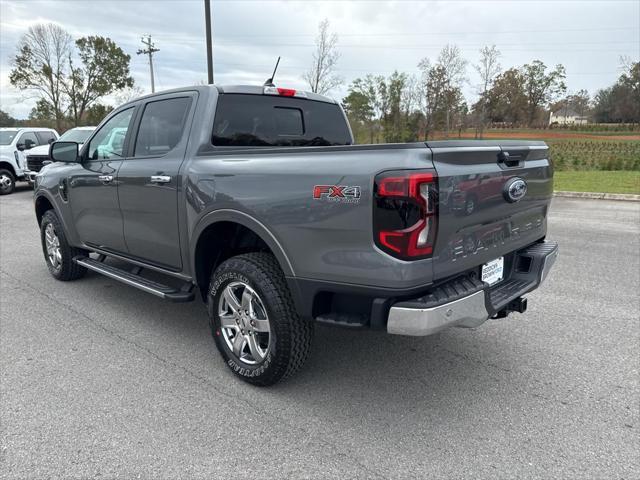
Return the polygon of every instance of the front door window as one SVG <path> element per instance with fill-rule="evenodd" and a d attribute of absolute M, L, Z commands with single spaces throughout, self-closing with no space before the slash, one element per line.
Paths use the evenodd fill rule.
<path fill-rule="evenodd" d="M 122 158 L 125 154 L 124 149 L 124 143 L 133 112 L 133 108 L 130 108 L 115 115 L 103 126 L 100 129 L 91 140 L 87 152 L 87 158 L 90 160 L 106 160 Z"/>

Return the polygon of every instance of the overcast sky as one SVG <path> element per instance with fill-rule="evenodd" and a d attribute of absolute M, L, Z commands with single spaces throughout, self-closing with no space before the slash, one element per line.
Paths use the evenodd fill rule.
<path fill-rule="evenodd" d="M 368 73 L 388 75 L 396 70 L 418 74 L 417 64 L 424 56 L 434 59 L 446 43 L 457 44 L 470 64 L 465 94 L 469 101 L 474 101 L 478 79 L 471 65 L 477 62 L 479 48 L 495 43 L 502 53 L 501 63 L 504 69 L 539 59 L 548 65 L 562 64 L 566 67 L 569 92 L 585 88 L 591 93 L 614 82 L 620 73 L 619 58 L 624 54 L 637 61 L 640 57 L 640 0 L 564 1 L 560 0 L 516 1 L 274 1 L 212 0 L 213 19 L 215 82 L 223 84 L 261 84 L 270 74 L 278 55 L 282 58 L 276 81 L 277 85 L 305 88 L 301 73 L 309 67 L 318 24 L 324 18 L 329 18 L 331 29 L 339 35 L 339 73 L 346 83 L 331 94 L 338 99 L 344 95 L 351 80 Z M 35 102 L 28 93 L 15 90 L 8 83 L 10 64 L 20 37 L 31 24 L 53 22 L 65 28 L 75 38 L 90 35 L 109 36 L 131 57 L 131 71 L 137 85 L 150 92 L 150 84 L 147 57 L 136 55 L 142 34 L 150 34 L 159 51 L 154 57 L 157 90 L 205 82 L 207 77 L 203 1 L 72 0 L 68 1 L 0 0 L 0 107 L 18 118 L 25 118 Z"/>

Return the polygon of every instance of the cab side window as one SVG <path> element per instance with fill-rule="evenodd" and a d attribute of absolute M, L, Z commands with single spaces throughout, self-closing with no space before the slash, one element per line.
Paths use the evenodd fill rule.
<path fill-rule="evenodd" d="M 179 97 L 151 102 L 146 105 L 141 119 L 135 146 L 134 156 L 161 156 L 171 151 L 179 142 L 182 137 L 191 102 L 191 97 Z"/>
<path fill-rule="evenodd" d="M 35 134 L 36 133 L 30 132 L 24 132 L 21 136 L 17 142 L 18 145 L 23 145 L 25 149 L 29 149 L 33 147 L 40 145 L 38 139 Z"/>
<path fill-rule="evenodd" d="M 42 132 L 37 132 L 37 136 L 39 139 L 40 146 L 41 145 L 49 144 L 57 140 L 56 139 L 55 135 L 51 132 L 47 131 L 40 131 Z"/>
<path fill-rule="evenodd" d="M 124 142 L 134 109 L 130 108 L 118 113 L 105 123 L 98 131 L 90 141 L 87 151 L 87 156 L 89 160 L 105 160 L 121 158 L 124 156 Z"/>

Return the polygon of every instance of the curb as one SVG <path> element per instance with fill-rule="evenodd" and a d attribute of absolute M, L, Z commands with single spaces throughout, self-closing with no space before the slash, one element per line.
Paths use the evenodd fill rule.
<path fill-rule="evenodd" d="M 640 195 L 632 194 L 621 194 L 607 193 L 585 192 L 557 191 L 553 192 L 555 197 L 577 198 L 588 199 L 601 199 L 608 200 L 627 201 L 631 201 L 640 202 Z"/>

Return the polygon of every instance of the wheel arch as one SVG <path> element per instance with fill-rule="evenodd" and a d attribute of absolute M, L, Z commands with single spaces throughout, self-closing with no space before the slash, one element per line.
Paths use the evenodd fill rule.
<path fill-rule="evenodd" d="M 38 226 L 41 224 L 42 218 L 46 211 L 53 210 L 60 219 L 60 216 L 56 209 L 53 201 L 45 194 L 41 193 L 42 194 L 38 194 L 34 200 L 34 205 Z"/>
<path fill-rule="evenodd" d="M 291 277 L 295 275 L 292 265 L 281 244 L 265 225 L 249 215 L 239 211 L 226 209 L 212 212 L 204 216 L 198 223 L 193 232 L 190 251 L 191 255 L 191 271 L 204 299 L 206 299 L 209 281 L 212 269 L 231 256 L 252 251 L 267 251 L 273 254 L 285 276 Z"/>
<path fill-rule="evenodd" d="M 13 164 L 6 159 L 1 157 L 0 162 L 0 169 L 6 169 L 10 171 L 13 174 L 14 178 L 17 176 Z"/>

